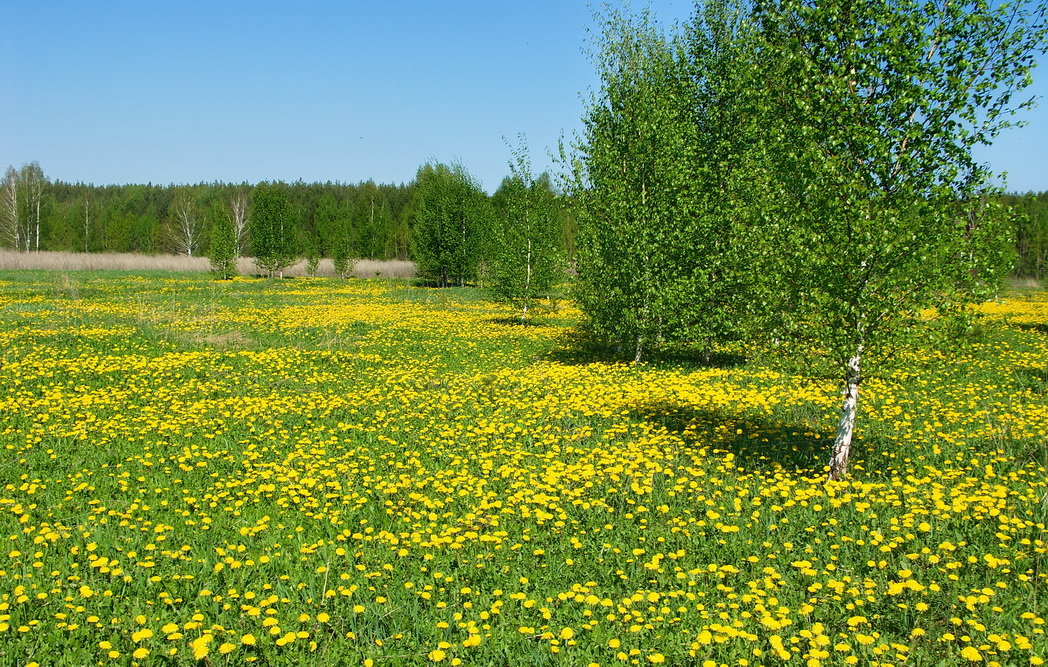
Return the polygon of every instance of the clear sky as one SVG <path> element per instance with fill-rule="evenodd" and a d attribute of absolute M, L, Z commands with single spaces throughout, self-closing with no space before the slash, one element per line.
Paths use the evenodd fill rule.
<path fill-rule="evenodd" d="M 0 23 L 0 167 L 38 160 L 49 178 L 100 184 L 278 180 L 407 182 L 424 160 L 461 160 L 490 192 L 508 171 L 506 139 L 526 133 L 537 168 L 542 168 L 559 137 L 578 128 L 585 94 L 596 83 L 593 68 L 583 50 L 593 24 L 591 7 L 583 1 L 411 0 L 279 3 L 206 1 L 154 2 L 115 0 L 107 2 L 7 2 Z M 1048 190 L 1048 101 L 1023 117 L 1029 126 L 1007 131 L 995 146 L 978 154 L 997 171 L 1009 171 L 1009 190 Z M 655 15 L 668 21 L 686 18 L 693 4 L 688 0 L 652 0 Z M 1035 74 L 1034 94 L 1048 98 L 1048 61 Z"/>

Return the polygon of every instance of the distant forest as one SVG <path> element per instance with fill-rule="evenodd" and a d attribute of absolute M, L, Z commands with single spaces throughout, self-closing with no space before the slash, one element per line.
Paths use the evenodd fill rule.
<path fill-rule="evenodd" d="M 219 216 L 235 216 L 238 203 L 243 206 L 244 220 L 249 222 L 253 184 L 203 183 L 192 185 L 94 185 L 47 180 L 36 162 L 17 170 L 9 167 L 0 186 L 0 247 L 47 251 L 207 254 L 211 230 Z M 374 259 L 412 259 L 411 240 L 414 226 L 415 184 L 377 184 L 371 181 L 354 184 L 298 182 L 273 184 L 286 191 L 296 214 L 296 242 L 301 252 L 316 247 L 322 257 L 332 257 L 338 236 L 345 231 L 356 257 Z M 1048 273 L 1048 191 L 1038 193 L 1002 195 L 1002 202 L 1013 210 L 1014 240 L 1017 258 L 1013 276 L 1043 279 Z M 241 255 L 252 254 L 247 234 L 239 239 Z M 565 228 L 564 237 L 569 254 L 573 247 L 573 229 Z M 561 217 L 567 228 L 574 225 L 570 215 Z"/>
<path fill-rule="evenodd" d="M 1014 224 L 1015 246 L 1018 257 L 1012 274 L 1018 277 L 1032 277 L 1040 280 L 1048 275 L 1048 191 L 1035 194 L 1031 193 L 1026 195 L 1008 194 L 1003 196 L 1003 204 L 1012 207 Z"/>
<path fill-rule="evenodd" d="M 238 204 L 249 228 L 251 194 L 255 187 L 249 184 L 205 183 L 193 185 L 114 185 L 100 186 L 46 180 L 34 203 L 34 188 L 19 188 L 21 194 L 5 208 L 19 213 L 6 223 L 0 245 L 26 250 L 97 252 L 165 253 L 207 255 L 211 231 L 218 216 L 235 216 Z M 357 184 L 295 182 L 274 184 L 285 191 L 294 208 L 297 229 L 296 240 L 300 251 L 316 246 L 323 256 L 330 257 L 336 237 L 345 230 L 356 257 L 375 259 L 408 259 L 413 211 L 413 184 L 389 185 L 369 181 Z M 250 255 L 251 249 L 247 234 L 240 238 L 240 254 Z M 7 185 L 18 172 L 9 169 L 2 194 L 15 190 Z"/>

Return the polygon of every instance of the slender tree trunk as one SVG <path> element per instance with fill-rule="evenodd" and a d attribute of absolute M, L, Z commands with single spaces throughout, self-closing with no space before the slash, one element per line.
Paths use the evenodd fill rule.
<path fill-rule="evenodd" d="M 9 166 L 3 180 L 2 199 L 0 199 L 0 223 L 3 227 L 3 232 L 7 240 L 11 242 L 15 251 L 20 251 L 20 229 L 18 195 L 18 173 Z"/>
<path fill-rule="evenodd" d="M 844 401 L 831 456 L 829 478 L 832 482 L 843 479 L 847 474 L 850 453 L 854 430 L 861 379 L 860 363 L 863 350 L 861 343 L 847 365 L 844 387 Z"/>
<path fill-rule="evenodd" d="M 636 350 L 633 364 L 639 364 L 643 356 L 644 331 L 648 328 L 651 311 L 651 271 L 652 264 L 650 256 L 650 248 L 647 244 L 647 239 L 643 239 L 643 230 L 642 233 L 643 263 L 643 278 L 641 285 L 643 303 L 639 318 L 639 326 L 640 330 L 637 335 Z M 641 203 L 642 211 L 646 214 L 647 189 L 646 182 L 641 182 Z"/>
<path fill-rule="evenodd" d="M 247 199 L 245 195 L 238 191 L 231 196 L 229 202 L 231 216 L 233 220 L 235 240 L 237 251 L 237 258 L 241 257 L 246 250 L 247 230 Z"/>
<path fill-rule="evenodd" d="M 85 209 L 84 222 L 84 253 L 88 252 L 89 229 L 90 215 L 89 217 L 90 206 L 90 202 L 89 198 L 85 196 L 85 204 L 84 211 Z"/>
<path fill-rule="evenodd" d="M 35 213 L 35 251 L 39 253 L 40 247 L 40 202 L 39 197 L 36 202 Z"/>
<path fill-rule="evenodd" d="M 523 305 L 522 324 L 526 320 L 528 308 L 531 298 L 532 266 L 532 240 L 529 238 L 527 242 L 526 277 L 525 286 L 523 295 L 524 307 Z"/>

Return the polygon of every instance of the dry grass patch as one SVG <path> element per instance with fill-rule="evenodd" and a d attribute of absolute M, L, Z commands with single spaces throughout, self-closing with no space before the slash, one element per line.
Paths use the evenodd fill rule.
<path fill-rule="evenodd" d="M 207 257 L 192 257 L 181 255 L 150 255 L 127 253 L 19 252 L 0 249 L 0 270 L 44 270 L 63 271 L 98 270 L 131 271 L 154 270 L 177 272 L 206 272 L 211 269 Z M 358 278 L 412 278 L 416 274 L 413 262 L 402 260 L 381 260 L 361 259 L 354 264 L 353 275 Z M 240 275 L 254 275 L 258 272 L 252 257 L 239 258 L 237 268 Z M 320 262 L 316 275 L 320 277 L 337 277 L 331 259 L 325 259 Z M 291 277 L 304 277 L 308 275 L 304 259 L 286 270 L 283 275 Z"/>

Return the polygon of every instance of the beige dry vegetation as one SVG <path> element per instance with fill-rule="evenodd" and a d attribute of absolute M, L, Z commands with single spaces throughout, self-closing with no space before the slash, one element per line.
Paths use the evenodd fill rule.
<path fill-rule="evenodd" d="M 1035 277 L 1025 276 L 1019 277 L 1011 277 L 1008 281 L 1008 285 L 1011 289 L 1022 290 L 1042 290 L 1044 286 L 1043 282 Z"/>
<path fill-rule="evenodd" d="M 208 272 L 210 267 L 207 257 L 190 257 L 182 255 L 150 255 L 126 253 L 18 252 L 0 249 L 0 269 L 31 269 L 60 271 L 101 270 L 127 271 L 156 270 L 179 272 Z M 358 278 L 412 278 L 416 274 L 413 262 L 402 260 L 379 260 L 361 259 L 354 264 L 353 275 Z M 257 271 L 253 258 L 239 258 L 237 271 L 242 275 L 252 275 Z M 325 259 L 320 262 L 316 275 L 322 277 L 336 277 L 331 259 Z M 303 277 L 307 275 L 305 260 L 284 271 L 285 276 Z"/>

